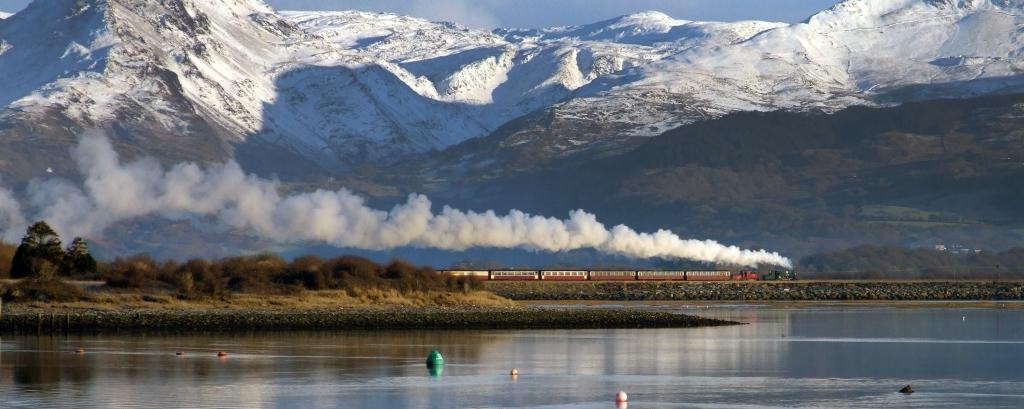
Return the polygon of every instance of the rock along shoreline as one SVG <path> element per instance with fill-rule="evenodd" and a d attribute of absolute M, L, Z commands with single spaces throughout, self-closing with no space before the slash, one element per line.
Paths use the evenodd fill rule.
<path fill-rule="evenodd" d="M 500 296 L 519 301 L 716 301 L 965 301 L 983 301 L 1024 300 L 1024 282 L 983 282 L 977 281 L 919 282 L 910 281 L 902 282 L 840 282 L 796 282 L 567 282 L 487 282 L 487 289 Z"/>
<path fill-rule="evenodd" d="M 735 325 L 740 323 L 679 314 L 628 309 L 622 310 L 448 307 L 384 307 L 320 310 L 229 310 L 198 309 L 178 310 L 143 309 L 129 310 L 93 310 L 71 309 L 50 311 L 29 309 L 5 311 L 0 319 L 0 334 L 57 334 L 141 332 L 178 333 L 187 332 L 307 331 L 314 330 L 432 330 L 447 329 L 579 329 L 602 328 L 678 328 Z"/>

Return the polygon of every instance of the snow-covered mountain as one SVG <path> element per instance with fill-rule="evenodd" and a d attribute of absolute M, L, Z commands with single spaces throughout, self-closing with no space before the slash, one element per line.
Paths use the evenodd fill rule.
<path fill-rule="evenodd" d="M 535 30 L 501 29 L 489 32 L 391 14 L 358 12 L 276 12 L 258 0 L 39 0 L 0 23 L 0 147 L 19 154 L 0 159 L 0 172 L 17 181 L 37 171 L 28 156 L 69 144 L 78 130 L 99 127 L 119 136 L 119 148 L 129 153 L 144 152 L 167 158 L 211 159 L 237 155 L 246 165 L 277 172 L 313 164 L 329 173 L 370 162 L 395 161 L 407 154 L 436 151 L 488 134 L 492 149 L 528 152 L 531 157 L 557 157 L 599 146 L 626 144 L 679 125 L 740 110 L 826 109 L 931 96 L 958 96 L 1006 90 L 1020 85 L 1024 6 L 1016 0 L 848 0 L 799 24 L 756 22 L 713 23 L 679 20 L 657 12 L 644 12 L 586 25 Z M 470 164 L 493 163 L 485 154 L 470 151 L 458 160 Z"/>
<path fill-rule="evenodd" d="M 698 44 L 641 66 L 603 76 L 574 91 L 573 97 L 554 105 L 536 118 L 506 130 L 491 141 L 493 150 L 503 151 L 519 149 L 512 161 L 526 157 L 555 157 L 590 146 L 605 144 L 620 145 L 631 136 L 646 136 L 687 123 L 738 111 L 821 109 L 831 111 L 854 104 L 874 104 L 935 97 L 956 97 L 1019 89 L 1024 82 L 1021 76 L 1024 14 L 1020 0 L 847 0 L 800 23 L 780 26 L 759 32 L 745 40 L 726 45 Z M 468 155 L 462 165 L 492 160 Z"/>
<path fill-rule="evenodd" d="M 4 11 L 0 11 L 0 19 L 4 19 L 12 15 L 12 13 L 9 13 Z"/>

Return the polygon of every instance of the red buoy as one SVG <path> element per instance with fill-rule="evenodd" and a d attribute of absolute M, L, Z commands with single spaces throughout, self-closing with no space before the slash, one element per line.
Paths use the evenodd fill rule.
<path fill-rule="evenodd" d="M 618 403 L 620 403 L 627 402 L 628 398 L 627 394 L 623 391 L 619 391 L 616 395 L 614 400 Z"/>
<path fill-rule="evenodd" d="M 227 357 L 228 355 L 229 354 L 223 351 L 221 351 L 217 353 L 218 358 L 219 357 Z"/>

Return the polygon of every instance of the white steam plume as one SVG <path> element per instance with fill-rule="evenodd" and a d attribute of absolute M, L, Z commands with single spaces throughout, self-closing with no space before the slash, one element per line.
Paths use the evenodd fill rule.
<path fill-rule="evenodd" d="M 236 162 L 228 162 L 203 169 L 192 163 L 182 163 L 165 170 L 152 158 L 122 164 L 106 138 L 98 135 L 85 135 L 71 152 L 85 178 L 84 189 L 57 178 L 31 181 L 27 188 L 27 204 L 19 204 L 10 191 L 0 188 L 0 231 L 8 241 L 16 240 L 24 230 L 27 220 L 46 220 L 60 233 L 71 236 L 97 235 L 114 222 L 154 214 L 171 218 L 191 214 L 211 216 L 226 226 L 279 242 L 321 242 L 336 246 L 376 250 L 406 246 L 461 250 L 473 247 L 521 248 L 556 252 L 584 248 L 593 248 L 605 253 L 641 258 L 681 259 L 752 266 L 764 264 L 790 266 L 791 261 L 775 252 L 747 250 L 709 240 L 684 240 L 666 229 L 651 233 L 640 233 L 621 225 L 608 229 L 591 214 L 581 210 L 572 211 L 565 220 L 530 215 L 515 209 L 502 216 L 492 211 L 481 212 L 463 211 L 445 206 L 437 215 L 431 211 L 431 202 L 423 195 L 411 194 L 405 203 L 384 211 L 369 208 L 362 198 L 344 189 L 336 191 L 321 190 L 281 197 L 278 183 L 245 174 Z M 31 218 L 22 216 L 23 208 L 32 209 Z"/>

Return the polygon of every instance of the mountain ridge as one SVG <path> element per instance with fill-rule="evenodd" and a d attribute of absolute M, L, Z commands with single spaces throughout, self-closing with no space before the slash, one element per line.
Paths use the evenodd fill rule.
<path fill-rule="evenodd" d="M 1024 23 L 1024 7 L 1015 1 L 848 0 L 794 25 L 752 21 L 724 23 L 679 20 L 658 12 L 642 12 L 585 25 L 532 30 L 500 29 L 491 32 L 385 13 L 353 12 L 277 12 L 258 0 L 241 2 L 176 0 L 158 4 L 139 0 L 35 1 L 0 26 L 0 144 L 18 142 L 22 155 L 64 147 L 83 129 L 100 128 L 120 136 L 119 150 L 166 156 L 166 160 L 236 158 L 253 171 L 301 179 L 335 176 L 364 166 L 390 166 L 414 155 L 432 154 L 482 137 L 493 152 L 475 152 L 461 147 L 444 156 L 452 164 L 517 168 L 526 159 L 542 164 L 585 152 L 621 151 L 675 127 L 740 111 L 811 110 L 834 111 L 852 105 L 883 105 L 924 98 L 969 96 L 1017 89 L 1024 85 L 1020 77 L 1024 40 L 1015 28 Z M 9 180 L 21 181 L 37 171 L 9 161 L 0 163 Z M 79 27 L 80 34 L 64 33 L 66 27 Z M 288 170 L 301 162 L 303 171 Z"/>

